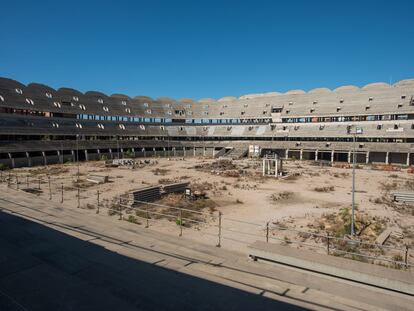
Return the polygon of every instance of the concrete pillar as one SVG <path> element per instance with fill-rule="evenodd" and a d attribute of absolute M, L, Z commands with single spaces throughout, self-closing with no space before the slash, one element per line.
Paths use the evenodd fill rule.
<path fill-rule="evenodd" d="M 88 155 L 88 151 L 86 150 L 84 150 L 85 156 L 85 160 L 88 161 L 89 161 Z"/>
<path fill-rule="evenodd" d="M 72 160 L 72 162 L 75 162 L 75 154 L 74 150 L 71 150 Z"/>
<path fill-rule="evenodd" d="M 113 159 L 112 149 L 110 148 L 109 147 L 110 158 Z"/>
<path fill-rule="evenodd" d="M 318 150 L 316 150 L 315 153 L 315 161 L 318 161 Z"/>
<path fill-rule="evenodd" d="M 193 155 L 195 158 L 196 154 L 196 149 L 197 148 L 193 147 Z"/>
<path fill-rule="evenodd" d="M 164 146 L 163 148 L 163 153 L 166 158 L 167 155 L 166 149 Z"/>
<path fill-rule="evenodd" d="M 349 151 L 348 154 L 348 163 L 351 163 L 351 151 Z"/>
<path fill-rule="evenodd" d="M 32 166 L 32 162 L 30 156 L 28 152 L 25 152 L 27 160 L 28 166 L 31 167 Z"/>
<path fill-rule="evenodd" d="M 408 167 L 410 164 L 410 153 L 407 153 L 407 157 L 406 164 Z"/>
<path fill-rule="evenodd" d="M 11 154 L 12 153 L 8 153 L 8 156 L 11 161 L 11 167 L 14 168 L 15 168 L 15 163 L 14 159 Z"/>
<path fill-rule="evenodd" d="M 369 162 L 369 157 L 370 153 L 368 150 L 366 153 L 366 164 L 370 163 Z"/>
<path fill-rule="evenodd" d="M 288 159 L 289 151 L 289 149 L 286 149 L 285 152 L 285 159 Z"/>
<path fill-rule="evenodd" d="M 389 163 L 389 152 L 386 152 L 385 163 L 386 164 L 388 165 Z"/>
<path fill-rule="evenodd" d="M 42 156 L 44 161 L 44 165 L 47 165 L 47 161 L 46 156 L 44 151 L 40 152 L 42 153 Z"/>
<path fill-rule="evenodd" d="M 300 149 L 300 160 L 303 160 L 303 149 Z"/>
<path fill-rule="evenodd" d="M 155 156 L 157 155 L 156 150 L 156 148 L 153 148 L 154 157 Z"/>
<path fill-rule="evenodd" d="M 334 161 L 334 150 L 332 150 L 331 153 L 331 163 L 335 162 Z"/>
<path fill-rule="evenodd" d="M 174 147 L 172 148 L 173 154 L 173 156 L 176 156 L 176 148 Z"/>
<path fill-rule="evenodd" d="M 145 148 L 142 148 L 143 156 L 146 157 L 146 153 Z"/>
<path fill-rule="evenodd" d="M 183 155 L 185 158 L 186 154 L 186 147 L 183 147 Z"/>
<path fill-rule="evenodd" d="M 213 159 L 215 156 L 215 149 L 213 146 Z M 204 154 L 205 156 L 205 151 L 206 151 L 204 147 Z"/>

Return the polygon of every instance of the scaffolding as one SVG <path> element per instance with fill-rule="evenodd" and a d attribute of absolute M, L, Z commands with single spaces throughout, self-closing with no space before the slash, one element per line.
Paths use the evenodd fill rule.
<path fill-rule="evenodd" d="M 263 158 L 263 176 L 270 176 L 278 178 L 280 176 L 282 176 L 282 158 L 277 154 L 274 154 L 270 155 L 265 155 Z"/>

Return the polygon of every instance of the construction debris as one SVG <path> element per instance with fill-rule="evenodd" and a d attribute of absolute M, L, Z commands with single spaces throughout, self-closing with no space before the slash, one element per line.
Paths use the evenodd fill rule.
<path fill-rule="evenodd" d="M 94 175 L 90 174 L 92 175 L 88 175 L 87 180 L 93 183 L 100 184 L 107 183 L 109 180 L 109 176 L 107 175 Z"/>

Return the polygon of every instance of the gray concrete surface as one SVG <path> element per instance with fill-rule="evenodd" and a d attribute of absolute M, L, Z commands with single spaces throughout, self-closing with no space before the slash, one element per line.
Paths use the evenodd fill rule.
<path fill-rule="evenodd" d="M 243 309 L 266 310 L 306 309 L 319 310 L 411 310 L 414 303 L 413 297 L 287 267 L 248 261 L 247 254 L 232 252 L 176 236 L 162 234 L 143 227 L 83 209 L 64 209 L 57 203 L 42 200 L 33 195 L 9 189 L 0 184 L 0 310 L 214 310 L 239 310 Z"/>

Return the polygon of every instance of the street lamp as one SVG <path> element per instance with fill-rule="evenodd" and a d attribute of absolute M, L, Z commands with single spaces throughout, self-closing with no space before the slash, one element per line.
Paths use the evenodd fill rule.
<path fill-rule="evenodd" d="M 79 182 L 80 171 L 79 162 L 79 134 L 76 134 L 76 145 L 77 151 L 76 155 L 77 163 L 77 181 Z"/>
<path fill-rule="evenodd" d="M 353 136 L 353 158 L 352 179 L 352 209 L 351 230 L 351 236 L 355 236 L 355 177 L 356 157 L 356 135 L 361 134 L 363 133 L 363 129 L 359 127 L 355 127 L 355 131 L 351 132 L 351 127 L 348 127 L 348 133 L 352 134 Z"/>

